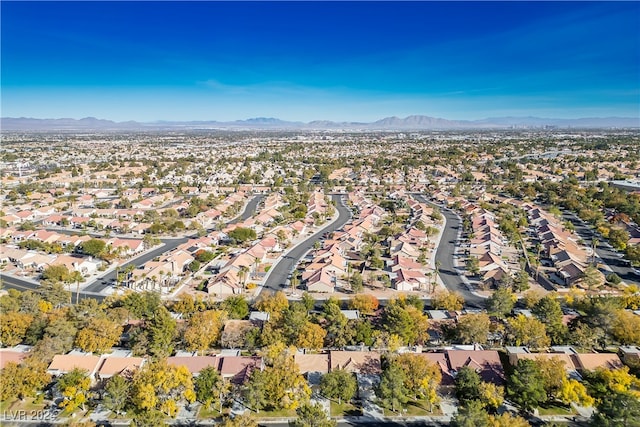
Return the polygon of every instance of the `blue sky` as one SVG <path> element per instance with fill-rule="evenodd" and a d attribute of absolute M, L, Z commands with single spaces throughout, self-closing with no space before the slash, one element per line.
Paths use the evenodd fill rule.
<path fill-rule="evenodd" d="M 302 121 L 317 120 L 373 121 L 387 116 L 421 114 L 452 119 L 475 119 L 508 115 L 553 117 L 640 116 L 640 2 L 188 2 L 1 2 L 2 116 L 47 118 L 92 116 L 114 120 L 232 120 L 259 116 Z"/>

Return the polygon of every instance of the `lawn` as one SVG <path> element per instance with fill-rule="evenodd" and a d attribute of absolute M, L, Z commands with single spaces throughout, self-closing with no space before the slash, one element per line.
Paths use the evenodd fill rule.
<path fill-rule="evenodd" d="M 44 409 L 46 405 L 45 403 L 34 403 L 34 398 L 28 398 L 21 402 L 17 397 L 13 399 L 9 399 L 0 402 L 0 410 L 3 413 L 7 413 L 10 411 L 27 411 L 27 413 L 31 413 L 33 411 L 40 411 Z"/>
<path fill-rule="evenodd" d="M 394 412 L 387 408 L 383 408 L 385 416 L 401 416 L 399 415 L 408 416 L 438 416 L 442 415 L 442 411 L 440 409 L 437 405 L 433 405 L 433 412 L 429 411 L 431 406 L 428 401 L 424 400 L 415 400 L 417 401 L 410 400 L 400 409 Z"/>
<path fill-rule="evenodd" d="M 213 419 L 221 417 L 221 413 L 216 409 L 212 407 L 208 408 L 201 406 L 199 410 L 197 415 L 198 419 Z"/>
<path fill-rule="evenodd" d="M 540 416 L 551 415 L 573 415 L 578 413 L 571 407 L 566 407 L 561 405 L 552 404 L 541 406 L 537 409 Z"/>
<path fill-rule="evenodd" d="M 344 416 L 361 416 L 362 412 L 361 408 L 348 402 L 343 402 L 340 404 L 335 401 L 330 401 L 330 415 L 339 417 Z"/>
<path fill-rule="evenodd" d="M 254 416 L 258 418 L 271 418 L 292 417 L 296 417 L 297 415 L 295 410 L 285 409 L 278 410 L 272 410 L 270 411 L 262 410 L 258 413 L 253 413 Z"/>

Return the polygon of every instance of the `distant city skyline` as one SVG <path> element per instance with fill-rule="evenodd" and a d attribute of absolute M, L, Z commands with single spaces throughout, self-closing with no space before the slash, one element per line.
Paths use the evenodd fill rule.
<path fill-rule="evenodd" d="M 456 120 L 473 120 L 499 116 L 578 117 L 640 117 L 640 2 L 235 2 L 2 2 L 2 117 L 79 118 L 90 116 L 116 121 L 197 120 L 227 121 L 255 117 L 273 117 L 293 121 L 372 121 L 391 116 L 425 115 Z"/>

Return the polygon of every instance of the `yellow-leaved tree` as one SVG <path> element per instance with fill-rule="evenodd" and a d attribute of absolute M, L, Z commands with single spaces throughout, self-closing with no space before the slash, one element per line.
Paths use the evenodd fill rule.
<path fill-rule="evenodd" d="M 549 338 L 546 333 L 546 329 L 545 324 L 533 317 L 527 317 L 521 314 L 516 317 L 508 320 L 508 329 L 512 342 L 516 345 L 521 345 L 528 346 L 534 349 L 538 349 L 548 347 L 551 343 Z"/>
<path fill-rule="evenodd" d="M 326 335 L 326 331 L 319 325 L 311 322 L 307 322 L 302 328 L 296 339 L 296 344 L 298 348 L 303 348 L 315 350 L 322 348 L 324 343 L 324 339 Z"/>
<path fill-rule="evenodd" d="M 33 316 L 25 313 L 15 312 L 9 312 L 7 313 L 0 313 L 0 344 L 4 346 L 14 346 L 22 342 L 29 326 L 33 320 Z"/>
<path fill-rule="evenodd" d="M 624 310 L 616 310 L 614 321 L 612 327 L 612 334 L 616 340 L 625 345 L 640 345 L 640 316 L 636 315 L 632 312 Z"/>
<path fill-rule="evenodd" d="M 263 383 L 264 395 L 267 406 L 271 406 L 276 409 L 296 409 L 302 403 L 307 402 L 311 394 L 311 391 L 305 378 L 300 374 L 299 369 L 294 360 L 294 355 L 296 351 L 295 347 L 286 347 L 282 342 L 277 342 L 264 349 L 262 353 L 266 366 L 260 379 Z"/>
<path fill-rule="evenodd" d="M 225 321 L 229 318 L 225 310 L 209 310 L 202 312 L 198 312 L 193 315 L 189 321 L 189 325 L 186 329 L 183 337 L 188 349 L 192 351 L 197 351 L 202 352 L 212 347 L 219 341 Z"/>
<path fill-rule="evenodd" d="M 489 408 L 492 410 L 496 410 L 504 401 L 504 387 L 496 385 L 497 384 L 482 381 L 479 385 L 480 400 L 483 404 L 485 408 Z"/>
<path fill-rule="evenodd" d="M 88 352 L 103 353 L 118 343 L 123 330 L 122 325 L 105 318 L 95 317 L 90 319 L 86 327 L 77 332 L 75 343 L 78 347 L 84 351 Z"/>
<path fill-rule="evenodd" d="M 80 406 L 84 410 L 84 405 L 87 400 L 87 394 L 91 385 L 91 381 L 86 370 L 75 368 L 73 370 L 63 375 L 58 381 L 57 386 L 61 393 L 62 393 L 63 399 L 59 404 L 60 408 L 65 408 L 66 413 L 71 413 Z"/>
<path fill-rule="evenodd" d="M 397 364 L 404 373 L 404 384 L 409 393 L 413 395 L 415 399 L 425 399 L 430 403 L 431 407 L 439 401 L 437 389 L 442 379 L 441 370 L 436 364 L 417 354 L 411 353 L 405 353 L 397 356 L 393 359 L 392 363 Z"/>
<path fill-rule="evenodd" d="M 547 358 L 539 357 L 535 359 L 540 371 L 542 377 L 545 390 L 548 398 L 557 398 L 559 393 L 563 386 L 563 381 L 565 381 L 567 377 L 565 362 L 557 356 Z"/>
<path fill-rule="evenodd" d="M 178 402 L 183 399 L 190 402 L 194 400 L 195 393 L 191 374 L 185 366 L 171 366 L 167 364 L 166 358 L 147 364 L 134 375 L 132 387 L 131 399 L 134 406 L 140 411 L 152 411 L 157 410 L 169 416 L 175 416 Z"/>
<path fill-rule="evenodd" d="M 280 291 L 272 295 L 269 295 L 262 293 L 257 301 L 256 300 L 255 306 L 258 310 L 270 313 L 270 320 L 277 323 L 282 319 L 282 315 L 289 305 L 285 293 Z"/>
<path fill-rule="evenodd" d="M 581 383 L 574 379 L 569 379 L 565 377 L 562 381 L 561 387 L 557 395 L 558 399 L 564 403 L 567 404 L 575 403 L 581 406 L 591 406 L 595 403 L 595 399 L 589 395 L 585 386 Z"/>

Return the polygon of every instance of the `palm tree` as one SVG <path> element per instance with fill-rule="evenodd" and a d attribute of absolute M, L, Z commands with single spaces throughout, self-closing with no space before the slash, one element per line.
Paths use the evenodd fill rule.
<path fill-rule="evenodd" d="M 539 276 L 539 272 L 541 264 L 541 253 L 543 249 L 543 245 L 541 243 L 537 243 L 535 246 L 537 253 L 536 272 L 536 280 L 537 280 Z"/>
<path fill-rule="evenodd" d="M 79 299 L 79 284 L 83 279 L 83 278 L 82 274 L 78 271 L 73 271 L 70 276 L 69 279 L 71 282 L 75 282 L 76 284 L 76 304 L 78 303 Z"/>
<path fill-rule="evenodd" d="M 593 238 L 592 241 L 591 247 L 592 253 L 592 263 L 596 264 L 595 263 L 596 255 L 596 248 L 597 248 L 599 244 L 599 240 L 597 238 Z"/>
<path fill-rule="evenodd" d="M 439 268 L 441 267 L 441 263 L 439 260 L 435 262 L 434 276 L 433 274 L 433 276 L 434 280 L 432 284 L 432 292 L 435 291 L 435 287 L 437 282 L 437 279 L 439 275 Z"/>
<path fill-rule="evenodd" d="M 243 265 L 244 266 L 241 266 L 238 272 L 238 275 L 242 283 L 243 289 L 245 289 L 247 276 L 249 272 L 249 268 L 248 267 Z"/>
<path fill-rule="evenodd" d="M 291 288 L 293 293 L 297 287 L 299 283 L 299 281 L 297 271 L 294 271 L 290 280 Z"/>
<path fill-rule="evenodd" d="M 257 258 L 255 258 L 254 261 L 253 277 L 256 281 L 258 277 L 258 269 L 260 264 L 260 260 Z"/>

